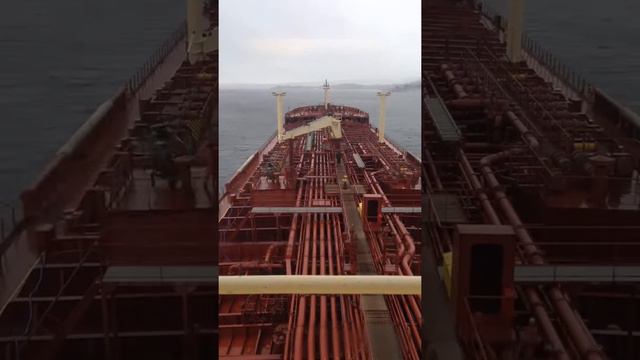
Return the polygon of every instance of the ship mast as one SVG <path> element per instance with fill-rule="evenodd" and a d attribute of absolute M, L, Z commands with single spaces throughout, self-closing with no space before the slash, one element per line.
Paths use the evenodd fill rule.
<path fill-rule="evenodd" d="M 524 0 L 509 0 L 508 5 L 508 15 L 509 13 L 507 29 L 507 56 L 511 62 L 518 62 L 522 61 L 522 37 L 523 29 L 524 7 Z"/>
<path fill-rule="evenodd" d="M 278 142 L 282 141 L 284 134 L 284 119 L 283 102 L 283 98 L 286 94 L 286 92 L 274 92 L 271 94 L 276 97 L 276 101 L 277 123 L 277 138 Z"/>
<path fill-rule="evenodd" d="M 190 63 L 193 64 L 203 59 L 207 53 L 217 50 L 218 46 L 217 40 L 218 38 L 217 34 L 218 28 L 210 29 L 206 31 L 203 22 L 204 19 L 203 14 L 204 5 L 202 0 L 187 0 L 187 56 Z M 209 24 L 205 27 L 208 28 Z"/>
<path fill-rule="evenodd" d="M 383 143 L 384 142 L 385 120 L 385 103 L 386 97 L 390 95 L 389 91 L 385 92 L 378 92 L 377 94 L 380 100 L 379 115 L 378 137 L 379 143 Z"/>
<path fill-rule="evenodd" d="M 325 110 L 328 110 L 329 98 L 329 91 L 330 87 L 326 78 L 323 86 L 324 94 L 324 104 Z"/>

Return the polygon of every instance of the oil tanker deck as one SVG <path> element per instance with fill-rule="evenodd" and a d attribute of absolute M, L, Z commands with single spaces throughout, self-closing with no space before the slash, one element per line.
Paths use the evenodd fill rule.
<path fill-rule="evenodd" d="M 216 351 L 217 329 L 215 311 L 217 245 L 216 241 L 217 176 L 217 1 L 206 7 L 200 1 L 188 1 L 188 20 L 173 33 L 114 97 L 100 106 L 54 157 L 36 181 L 21 194 L 23 218 L 14 220 L 15 228 L 5 236 L 3 225 L 0 294 L 0 359 L 189 359 L 214 358 Z"/>
<path fill-rule="evenodd" d="M 220 200 L 219 237 L 220 244 L 219 267 L 221 284 L 224 277 L 274 276 L 287 280 L 299 275 L 332 276 L 330 280 L 346 275 L 385 275 L 391 277 L 420 276 L 420 161 L 384 138 L 384 105 L 381 106 L 381 127 L 377 130 L 369 124 L 369 115 L 356 108 L 332 104 L 327 101 L 329 85 L 325 83 L 325 104 L 300 107 L 283 114 L 283 93 L 277 93 L 278 132 L 240 168 L 227 184 Z M 335 291 L 328 293 L 293 291 L 287 294 L 262 294 L 223 295 L 222 289 L 219 299 L 219 359 L 421 359 L 421 298 L 417 295 L 383 295 L 383 290 L 375 289 L 368 295 L 342 294 L 335 282 Z M 382 103 L 388 93 L 380 93 Z"/>
<path fill-rule="evenodd" d="M 508 359 L 637 359 L 640 352 L 637 284 L 640 272 L 640 243 L 638 239 L 640 192 L 638 171 L 640 118 L 576 75 L 523 34 L 523 0 L 510 0 L 507 22 L 476 1 L 423 0 L 423 177 L 425 190 L 423 280 L 428 295 L 425 299 L 425 351 L 437 358 Z"/>

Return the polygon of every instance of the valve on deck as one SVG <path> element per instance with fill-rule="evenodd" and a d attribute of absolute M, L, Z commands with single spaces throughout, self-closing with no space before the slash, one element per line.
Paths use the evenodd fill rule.
<path fill-rule="evenodd" d="M 278 181 L 279 172 L 280 170 L 278 166 L 272 162 L 266 162 L 263 166 L 263 171 L 269 182 L 274 182 L 274 183 Z"/>
<path fill-rule="evenodd" d="M 341 180 L 341 185 L 342 189 L 347 189 L 349 185 L 348 179 L 347 175 L 344 175 Z"/>
<path fill-rule="evenodd" d="M 193 153 L 195 151 L 190 133 L 183 126 L 166 122 L 151 126 L 151 134 L 149 140 L 151 144 L 151 184 L 155 187 L 155 178 L 159 177 L 167 181 L 171 189 L 174 189 L 178 179 L 178 166 L 176 163 L 176 158 Z"/>

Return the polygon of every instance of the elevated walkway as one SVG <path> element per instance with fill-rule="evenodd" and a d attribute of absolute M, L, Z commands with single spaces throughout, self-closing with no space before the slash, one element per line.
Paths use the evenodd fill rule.
<path fill-rule="evenodd" d="M 458 143 L 461 139 L 461 135 L 460 131 L 445 105 L 439 97 L 428 97 L 424 99 L 425 106 L 433 121 L 440 138 L 443 142 Z"/>
<path fill-rule="evenodd" d="M 394 330 L 394 326 L 383 295 L 361 295 L 361 305 L 365 318 L 365 323 L 369 337 L 372 354 L 372 358 L 378 360 L 402 359 L 401 348 Z M 340 196 L 347 226 L 356 242 L 357 256 L 357 269 L 359 275 L 377 275 L 371 254 L 368 241 L 366 237 L 360 215 L 358 211 L 351 184 L 345 189 L 340 188 Z M 336 173 L 339 185 L 346 174 L 343 162 L 336 165 Z"/>

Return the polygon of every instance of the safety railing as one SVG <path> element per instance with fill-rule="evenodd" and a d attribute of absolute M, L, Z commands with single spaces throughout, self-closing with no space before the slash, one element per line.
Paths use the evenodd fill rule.
<path fill-rule="evenodd" d="M 544 66 L 547 71 L 559 79 L 572 90 L 578 94 L 584 96 L 588 96 L 593 88 L 590 82 L 586 80 L 583 76 L 565 63 L 525 32 L 522 37 L 522 47 L 525 52 L 540 64 Z M 507 29 L 508 25 L 507 19 L 499 12 L 484 2 L 482 2 L 481 14 L 497 28 L 501 30 Z"/>
<path fill-rule="evenodd" d="M 536 41 L 526 34 L 523 34 L 522 39 L 522 46 L 529 56 L 545 67 L 546 70 L 562 81 L 564 85 L 565 85 L 578 94 L 585 97 L 589 95 L 593 88 L 593 86 L 580 74 L 554 55 L 547 49 L 542 46 Z"/>
<path fill-rule="evenodd" d="M 86 249 L 66 250 L 55 254 L 60 255 L 64 253 L 69 254 L 75 258 L 77 257 L 77 262 L 65 279 L 60 285 L 52 299 L 44 309 L 39 309 L 37 318 L 34 311 L 30 306 L 29 315 L 25 324 L 25 328 L 23 336 L 14 343 L 17 353 L 23 353 L 40 333 L 55 312 L 54 308 L 58 305 L 58 301 L 73 282 L 80 278 L 76 276 L 80 272 L 84 265 L 89 262 L 96 253 L 96 244 L 92 243 Z M 46 254 L 44 252 L 38 259 L 37 263 L 40 267 L 41 277 L 45 269 Z M 85 296 L 90 295 L 90 300 L 94 297 L 96 288 L 93 282 L 87 289 Z M 31 303 L 32 297 L 39 289 L 40 284 L 42 277 L 36 285 L 28 296 Z M 105 271 L 101 265 L 100 272 Z"/>
<path fill-rule="evenodd" d="M 173 50 L 177 44 L 184 39 L 186 32 L 186 23 L 184 20 L 157 49 L 153 53 L 137 71 L 127 81 L 125 85 L 127 91 L 130 94 L 139 89 L 142 85 L 158 66 Z M 22 202 L 18 199 L 10 203 L 6 203 L 0 202 L 0 250 L 5 240 L 9 238 L 20 225 L 24 219 Z"/>
<path fill-rule="evenodd" d="M 544 67 L 547 72 L 560 80 L 563 84 L 588 102 L 593 104 L 595 112 L 600 112 L 607 116 L 610 121 L 621 127 L 627 136 L 632 137 L 637 141 L 640 141 L 640 117 L 636 114 L 615 101 L 596 87 L 581 74 L 570 67 L 529 35 L 525 33 L 522 37 L 522 46 L 528 56 Z M 495 26 L 500 29 L 506 29 L 508 25 L 506 19 L 491 7 L 484 3 L 482 4 L 482 15 Z"/>
<path fill-rule="evenodd" d="M 563 149 L 569 149 L 573 144 L 573 137 L 562 127 L 561 123 L 546 106 L 544 102 L 539 101 L 529 88 L 519 80 L 501 63 L 496 55 L 490 50 L 488 46 L 484 45 L 477 50 L 484 50 L 485 54 L 490 57 L 497 66 L 493 66 L 491 70 L 484 64 L 480 60 L 470 49 L 467 49 L 470 58 L 475 60 L 476 68 L 479 72 L 484 72 L 484 78 L 493 83 L 495 88 L 500 90 L 506 98 L 510 98 L 516 101 L 523 110 L 531 117 L 538 117 L 554 129 L 544 135 L 549 138 L 553 136 L 555 144 L 561 144 Z M 530 126 L 530 130 L 537 132 L 533 126 Z M 543 134 L 536 134 L 540 137 Z M 529 124 L 531 122 L 525 118 Z"/>
<path fill-rule="evenodd" d="M 490 21 L 493 25 L 499 29 L 506 29 L 506 21 L 503 17 L 501 13 L 495 10 L 492 6 L 481 0 L 476 0 L 476 7 L 480 7 L 481 13 L 486 19 Z"/>
<path fill-rule="evenodd" d="M 4 241 L 8 239 L 12 235 L 14 231 L 20 224 L 23 219 L 23 208 L 21 203 L 17 200 L 9 203 L 0 202 L 0 250 L 5 246 Z"/>
<path fill-rule="evenodd" d="M 544 242 L 536 241 L 535 245 L 545 258 L 546 264 L 584 266 L 625 266 L 636 265 L 640 260 L 640 242 L 604 241 L 566 241 Z M 602 234 L 602 236 L 609 236 L 613 233 L 619 233 L 623 232 L 636 233 L 640 230 L 640 226 L 557 226 L 545 226 L 540 228 L 530 227 L 528 229 L 548 233 L 565 231 L 569 233 L 574 232 L 590 232 L 594 234 Z M 516 244 L 518 251 L 523 253 L 529 245 L 520 243 Z"/>
<path fill-rule="evenodd" d="M 131 94 L 138 90 L 155 70 L 166 58 L 173 50 L 177 44 L 181 42 L 185 38 L 186 32 L 186 21 L 183 21 L 157 49 L 152 54 L 134 74 L 129 79 L 126 83 L 127 91 Z"/>

